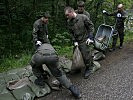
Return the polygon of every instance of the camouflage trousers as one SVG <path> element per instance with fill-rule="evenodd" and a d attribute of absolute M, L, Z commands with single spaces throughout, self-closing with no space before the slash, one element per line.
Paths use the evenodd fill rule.
<path fill-rule="evenodd" d="M 31 63 L 30 63 L 32 67 L 33 74 L 37 77 L 44 76 L 45 72 L 44 74 L 43 66 L 41 65 L 45 64 L 48 68 L 53 76 L 58 77 L 62 76 L 62 72 L 58 69 L 58 63 L 59 65 L 58 60 L 58 56 L 56 54 L 50 55 L 44 55 L 37 52 L 38 53 L 36 53 L 32 56 Z"/>

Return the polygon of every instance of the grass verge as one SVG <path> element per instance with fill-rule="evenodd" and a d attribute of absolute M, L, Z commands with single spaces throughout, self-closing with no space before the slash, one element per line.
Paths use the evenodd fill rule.
<path fill-rule="evenodd" d="M 31 58 L 31 54 L 25 54 L 25 53 L 20 56 L 22 57 L 17 57 L 11 56 L 8 58 L 3 58 L 1 62 L 2 62 L 0 65 L 0 72 L 8 71 L 8 70 L 22 67 L 28 65 Z"/>

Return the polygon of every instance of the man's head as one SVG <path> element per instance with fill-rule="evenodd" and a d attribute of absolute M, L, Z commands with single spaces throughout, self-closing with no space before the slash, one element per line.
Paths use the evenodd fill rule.
<path fill-rule="evenodd" d="M 118 4 L 117 9 L 119 10 L 117 11 L 122 11 L 123 9 L 123 4 Z"/>
<path fill-rule="evenodd" d="M 49 13 L 50 12 L 45 12 L 42 17 L 43 18 L 41 18 L 43 22 L 47 24 L 48 23 L 48 19 L 51 17 Z"/>
<path fill-rule="evenodd" d="M 84 1 L 78 1 L 77 4 L 78 8 L 78 12 L 81 13 L 83 13 L 85 5 Z"/>
<path fill-rule="evenodd" d="M 76 16 L 76 14 L 73 8 L 69 7 L 66 7 L 64 11 L 65 12 L 65 16 L 69 19 L 75 18 Z"/>

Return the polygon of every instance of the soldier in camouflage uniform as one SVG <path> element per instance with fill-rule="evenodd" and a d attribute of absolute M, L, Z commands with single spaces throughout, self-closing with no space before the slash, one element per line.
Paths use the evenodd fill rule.
<path fill-rule="evenodd" d="M 59 65 L 59 59 L 55 50 L 49 42 L 48 39 L 48 37 L 46 37 L 48 33 L 46 26 L 48 25 L 46 25 L 47 23 L 45 22 L 48 22 L 48 15 L 47 18 L 45 13 L 44 16 L 40 19 L 35 22 L 33 32 L 33 37 L 36 44 L 37 48 L 34 55 L 32 57 L 31 61 L 30 65 L 31 63 L 33 74 L 38 78 L 35 80 L 35 84 L 41 86 L 42 88 L 45 84 L 45 78 L 46 78 L 43 68 L 43 64 L 44 64 L 48 67 L 51 72 L 53 76 L 55 76 L 58 81 L 68 89 L 69 89 L 76 98 L 80 98 L 81 96 L 81 95 L 78 88 L 74 85 L 71 82 L 66 76 L 67 75 L 63 74 L 61 70 L 60 71 L 58 67 Z M 45 27 L 42 27 L 42 25 L 43 23 Z M 39 43 L 36 41 L 40 41 Z"/>
<path fill-rule="evenodd" d="M 36 50 L 37 48 L 37 47 L 41 45 L 43 43 L 49 43 L 48 34 L 48 30 L 47 26 L 48 22 L 48 19 L 50 16 L 48 12 L 44 12 L 46 13 L 42 15 L 44 16 L 34 22 L 33 29 L 33 34 L 32 32 L 33 36 L 33 40 L 35 44 Z"/>
<path fill-rule="evenodd" d="M 121 4 L 120 3 L 117 7 L 118 10 L 110 14 L 108 13 L 104 10 L 103 9 L 103 13 L 107 15 L 108 16 L 114 16 L 116 19 L 116 23 L 114 33 L 112 47 L 110 50 L 110 51 L 114 51 L 116 46 L 118 35 L 120 39 L 120 43 L 119 48 L 121 49 L 123 45 L 124 37 L 124 22 L 126 18 L 126 13 L 123 8 L 123 5 Z"/>
<path fill-rule="evenodd" d="M 90 14 L 86 11 L 85 10 L 85 5 L 84 1 L 78 1 L 77 3 L 78 9 L 74 11 L 78 14 L 83 14 L 86 15 L 90 20 Z"/>
<path fill-rule="evenodd" d="M 93 48 L 90 48 L 91 44 L 89 43 L 93 42 L 93 37 L 94 27 L 92 22 L 91 21 L 86 15 L 82 14 L 76 14 L 73 8 L 69 7 L 68 6 L 65 10 L 65 15 L 68 19 L 68 27 L 71 34 L 72 35 L 72 39 L 74 43 L 74 46 L 78 46 L 80 50 L 83 57 L 84 62 L 86 67 L 84 74 L 84 78 L 88 78 L 88 77 L 92 72 L 93 74 L 93 66 L 94 68 L 93 64 L 92 51 L 91 49 Z"/>

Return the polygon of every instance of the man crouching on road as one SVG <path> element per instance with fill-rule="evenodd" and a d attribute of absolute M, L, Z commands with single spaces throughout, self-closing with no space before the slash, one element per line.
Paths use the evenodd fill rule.
<path fill-rule="evenodd" d="M 34 55 L 32 56 L 31 63 L 33 74 L 38 78 L 35 80 L 35 84 L 41 86 L 43 86 L 45 83 L 45 77 L 43 67 L 42 65 L 44 64 L 48 67 L 51 72 L 53 76 L 55 76 L 58 81 L 64 86 L 71 91 L 71 92 L 76 98 L 80 98 L 81 96 L 81 95 L 78 88 L 74 85 L 71 82 L 66 76 L 66 75 L 62 73 L 62 71 L 58 69 L 59 61 L 59 59 L 54 48 L 52 46 L 48 40 L 48 35 L 47 37 L 48 33 L 47 26 L 49 15 L 45 13 L 43 17 L 36 21 L 35 22 L 33 26 L 33 38 L 35 42 L 36 50 Z"/>
<path fill-rule="evenodd" d="M 91 44 L 92 41 L 93 43 L 93 36 L 94 28 L 93 24 L 89 18 L 85 15 L 81 14 L 76 14 L 73 8 L 69 7 L 66 7 L 65 10 L 65 15 L 68 19 L 68 27 L 70 32 L 72 36 L 72 39 L 74 43 L 75 48 L 77 46 L 78 46 L 80 50 L 83 57 L 83 58 L 85 65 L 86 68 L 84 73 L 84 77 L 85 79 L 89 77 L 88 76 L 94 72 L 93 60 L 92 55 L 92 51 L 90 47 L 92 47 Z"/>

